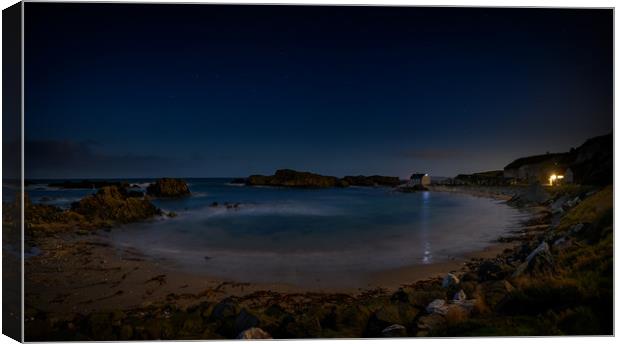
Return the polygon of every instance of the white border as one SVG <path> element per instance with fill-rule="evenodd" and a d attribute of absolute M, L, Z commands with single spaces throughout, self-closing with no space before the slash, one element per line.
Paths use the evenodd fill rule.
<path fill-rule="evenodd" d="M 576 0 L 523 0 L 519 1 L 509 0 L 482 1 L 468 0 L 455 0 L 436 2 L 409 0 L 369 0 L 365 1 L 299 0 L 276 1 L 270 0 L 232 0 L 222 1 L 216 0 L 204 1 L 162 0 L 138 1 L 121 1 L 109 0 L 100 2 L 165 3 L 183 3 L 256 4 L 303 4 L 326 5 L 357 5 L 402 6 L 463 6 L 486 7 L 568 7 L 575 8 L 579 7 L 596 8 L 615 8 L 617 1 L 601 0 L 582 1 Z M 476 338 L 442 339 L 444 338 L 422 339 L 418 338 L 383 340 L 379 339 L 372 341 L 378 343 L 411 342 L 419 340 L 430 341 L 437 343 L 456 343 L 454 341 L 474 343 L 520 343 L 524 342 L 533 343 L 549 342 L 554 343 L 583 343 L 586 339 L 588 343 L 607 343 L 615 341 L 615 337 L 560 337 L 546 338 L 542 337 L 532 338 L 515 337 L 505 338 L 483 338 Z M 342 344 L 359 343 L 367 340 L 321 340 L 320 343 L 337 343 Z M 618 33 L 614 14 L 614 66 L 616 65 L 617 59 L 615 49 Z M 24 127 L 24 119 L 22 113 L 22 189 L 23 187 L 24 160 L 23 153 Z M 618 290 L 618 264 L 614 264 L 614 291 Z M 0 0 L 3 9 L 18 2 L 13 0 Z M 618 155 L 620 144 L 614 138 L 614 162 Z M 14 343 L 13 339 L 0 335 L 0 344 Z M 614 206 L 614 227 L 616 227 L 619 213 Z M 619 180 L 620 174 L 614 163 L 614 180 Z M 614 113 L 615 115 L 615 100 L 620 95 L 618 90 L 614 87 Z M 99 2 L 84 0 L 64 0 L 61 2 Z M 201 341 L 205 343 L 230 343 L 230 341 Z M 23 65 L 24 49 L 22 40 L 22 81 L 24 73 Z M 618 204 L 617 200 L 618 194 L 614 185 L 614 204 Z M 618 251 L 614 237 L 614 257 L 618 257 Z M 614 316 L 615 329 L 619 328 L 620 321 Z M 295 340 L 295 342 L 312 343 L 317 340 Z M 165 343 L 188 343 L 185 341 L 168 341 Z M 618 71 L 614 68 L 614 86 Z M 22 277 L 23 273 L 23 242 L 22 244 Z M 616 123 L 614 115 L 614 132 L 617 130 Z M 2 53 L 0 34 L 0 62 Z M 22 112 L 24 108 L 24 97 L 22 97 Z M 22 283 L 22 306 L 24 301 Z M 22 38 L 24 22 L 22 17 Z M 22 94 L 25 86 L 22 82 Z M 0 160 L 3 152 L 0 149 Z M 617 303 L 614 296 L 614 307 Z M 31 0 L 30 2 L 38 2 L 38 0 Z M 0 15 L 0 29 L 2 19 Z M 2 138 L 0 129 L 0 143 Z M 2 89 L 0 82 L 0 94 Z M 2 103 L 0 99 L 0 110 Z M 2 166 L 0 161 L 0 172 Z M 0 311 L 0 322 L 2 316 Z"/>

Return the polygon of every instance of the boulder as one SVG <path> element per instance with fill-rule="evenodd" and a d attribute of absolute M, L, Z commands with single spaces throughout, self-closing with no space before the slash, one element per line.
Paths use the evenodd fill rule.
<path fill-rule="evenodd" d="M 460 282 L 459 278 L 455 275 L 451 273 L 448 273 L 443 279 L 442 283 L 442 287 L 447 288 L 454 287 L 452 286 L 457 286 Z"/>
<path fill-rule="evenodd" d="M 184 180 L 171 178 L 162 178 L 151 184 L 147 188 L 147 195 L 154 197 L 167 198 L 175 198 L 182 197 L 190 195 L 190 190 L 187 184 Z"/>
<path fill-rule="evenodd" d="M 437 299 L 428 304 L 425 309 L 427 313 L 432 314 L 436 313 L 439 314 L 443 315 L 447 314 L 448 308 L 448 306 L 445 300 L 441 299 Z"/>
<path fill-rule="evenodd" d="M 381 333 L 383 337 L 406 337 L 407 333 L 406 328 L 402 325 L 398 324 L 394 324 L 387 327 L 381 331 Z"/>
<path fill-rule="evenodd" d="M 272 339 L 271 335 L 260 328 L 254 327 L 248 329 L 241 332 L 237 337 L 237 339 Z"/>
<path fill-rule="evenodd" d="M 552 273 L 555 269 L 554 264 L 554 260 L 552 255 L 548 244 L 543 241 L 539 246 L 526 257 L 525 262 L 518 266 L 514 273 L 513 272 L 513 277 L 518 277 L 525 274 L 541 274 Z"/>

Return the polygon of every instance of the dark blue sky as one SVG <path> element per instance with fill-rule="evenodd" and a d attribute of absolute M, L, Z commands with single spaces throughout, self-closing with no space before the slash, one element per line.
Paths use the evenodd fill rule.
<path fill-rule="evenodd" d="M 339 176 L 350 174 L 379 174 L 405 176 L 418 170 L 441 176 L 502 168 L 514 159 L 526 155 L 569 150 L 590 137 L 611 132 L 613 119 L 612 10 L 421 8 L 173 5 L 153 4 L 61 4 L 27 3 L 25 7 L 26 177 L 195 177 L 244 176 L 255 173 L 271 174 L 276 168 L 292 168 Z"/>

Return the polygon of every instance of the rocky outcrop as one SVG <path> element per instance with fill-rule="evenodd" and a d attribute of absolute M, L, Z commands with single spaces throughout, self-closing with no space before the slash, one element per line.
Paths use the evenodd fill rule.
<path fill-rule="evenodd" d="M 162 178 L 151 184 L 147 188 L 147 195 L 154 197 L 167 198 L 175 198 L 187 196 L 191 194 L 190 190 L 187 184 L 184 180 L 171 178 Z"/>
<path fill-rule="evenodd" d="M 105 222 L 112 224 L 118 224 L 127 223 L 144 220 L 161 214 L 161 211 L 146 199 L 135 197 L 130 197 L 125 189 L 114 186 L 107 186 L 98 190 L 96 194 L 90 195 L 71 205 L 71 211 L 84 216 L 85 219 L 94 223 Z"/>
<path fill-rule="evenodd" d="M 308 172 L 301 172 L 288 169 L 283 169 L 281 170 L 277 170 L 273 176 L 255 175 L 249 176 L 245 184 L 253 186 L 276 186 L 291 187 L 314 188 L 326 188 L 346 185 L 342 184 L 338 178 L 331 176 L 324 176 Z"/>
<path fill-rule="evenodd" d="M 368 176 L 358 175 L 360 176 L 346 176 L 343 178 L 339 178 L 331 176 L 325 176 L 309 172 L 302 172 L 289 169 L 280 169 L 273 176 L 259 175 L 251 175 L 246 180 L 236 178 L 230 183 L 239 183 L 243 182 L 247 185 L 254 186 L 270 186 L 289 187 L 312 188 L 346 187 L 351 186 L 366 186 L 370 187 L 379 186 L 394 187 L 400 185 L 401 181 L 398 177 L 382 176 L 378 175 Z"/>
<path fill-rule="evenodd" d="M 146 220 L 162 214 L 161 210 L 156 207 L 141 195 L 121 187 L 113 186 L 105 186 L 94 194 L 86 196 L 79 201 L 72 203 L 70 209 L 64 209 L 51 205 L 32 203 L 26 197 L 24 210 L 26 235 L 29 239 L 58 232 L 74 231 L 78 234 L 85 234 L 89 231 L 133 222 Z M 3 222 L 7 221 L 4 215 Z"/>

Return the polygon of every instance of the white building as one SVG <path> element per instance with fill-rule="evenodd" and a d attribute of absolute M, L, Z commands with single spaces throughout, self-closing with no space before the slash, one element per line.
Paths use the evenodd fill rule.
<path fill-rule="evenodd" d="M 425 187 L 431 184 L 431 179 L 429 175 L 427 174 L 419 173 L 415 173 L 413 174 L 412 174 L 408 183 L 407 184 L 408 187 L 412 187 L 420 185 Z"/>

